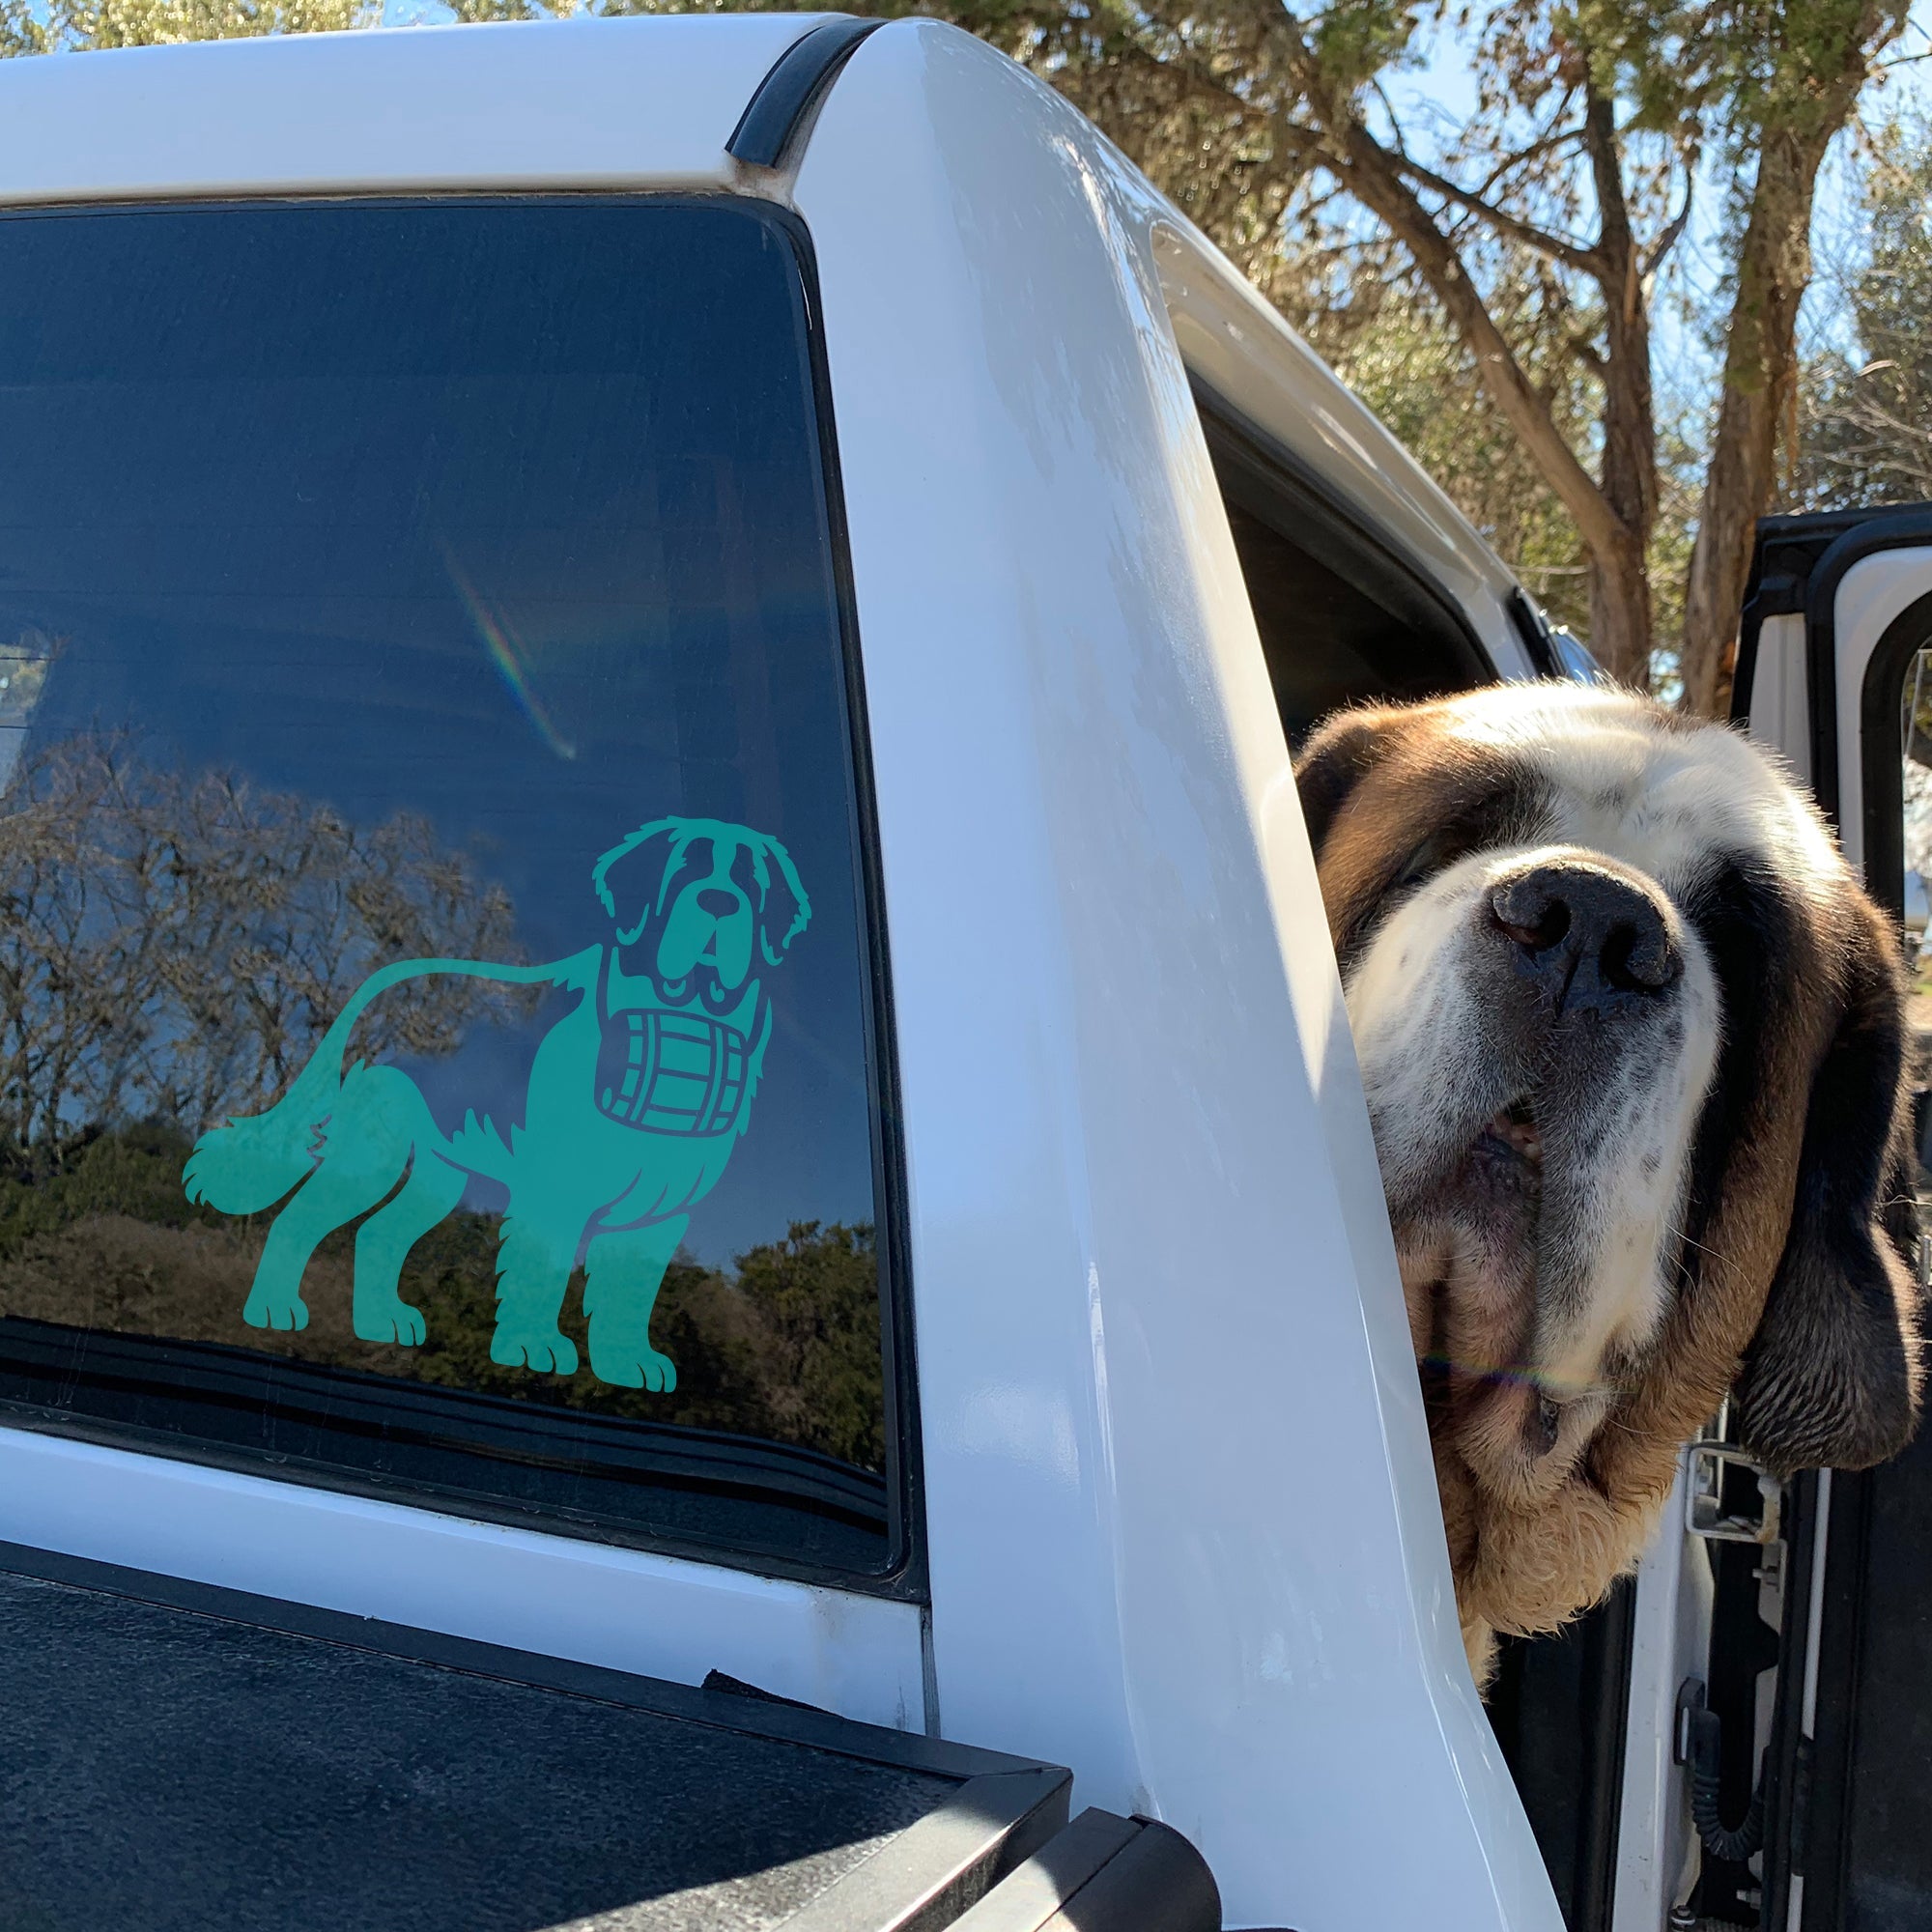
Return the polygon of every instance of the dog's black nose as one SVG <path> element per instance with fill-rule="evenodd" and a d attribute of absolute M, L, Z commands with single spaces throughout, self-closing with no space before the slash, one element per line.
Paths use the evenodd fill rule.
<path fill-rule="evenodd" d="M 719 889 L 704 889 L 697 894 L 696 901 L 700 909 L 715 918 L 723 918 L 737 910 L 738 900 L 734 894 Z"/>
<path fill-rule="evenodd" d="M 1492 923 L 1515 950 L 1519 966 L 1558 1009 L 1605 1009 L 1631 995 L 1660 993 L 1679 979 L 1683 962 L 1668 931 L 1662 904 L 1635 883 L 1610 870 L 1578 860 L 1541 864 L 1492 889 L 1491 899 Z"/>

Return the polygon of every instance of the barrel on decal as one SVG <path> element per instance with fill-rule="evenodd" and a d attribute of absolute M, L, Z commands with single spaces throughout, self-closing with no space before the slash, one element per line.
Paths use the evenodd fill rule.
<path fill-rule="evenodd" d="M 605 1018 L 596 1082 L 597 1108 L 627 1126 L 664 1133 L 699 1136 L 728 1131 L 737 1116 L 746 1075 L 746 1042 L 740 1034 L 704 1014 L 649 1009 L 623 1010 Z"/>

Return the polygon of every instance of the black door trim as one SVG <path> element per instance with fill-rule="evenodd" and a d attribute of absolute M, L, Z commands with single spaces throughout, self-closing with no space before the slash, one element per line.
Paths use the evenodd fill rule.
<path fill-rule="evenodd" d="M 1835 598 L 1846 576 L 1860 561 L 1891 549 L 1932 546 L 1932 504 L 1917 504 L 1874 512 L 1840 512 L 1761 519 L 1744 610 L 1733 698 L 1733 719 L 1747 720 L 1752 696 L 1762 620 L 1770 615 L 1804 612 L 1813 792 L 1833 826 L 1838 825 L 1840 806 L 1836 674 Z"/>

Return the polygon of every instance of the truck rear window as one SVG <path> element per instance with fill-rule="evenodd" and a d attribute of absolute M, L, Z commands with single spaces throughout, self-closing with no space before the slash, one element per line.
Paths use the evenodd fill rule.
<path fill-rule="evenodd" d="M 802 252 L 781 216 L 749 202 L 586 199 L 233 206 L 22 215 L 0 220 L 0 1419 L 577 1532 L 816 1571 L 885 1575 L 900 1563 L 875 1001 L 849 681 Z"/>

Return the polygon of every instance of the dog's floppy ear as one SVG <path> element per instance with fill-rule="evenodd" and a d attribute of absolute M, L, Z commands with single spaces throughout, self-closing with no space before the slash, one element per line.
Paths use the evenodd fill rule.
<path fill-rule="evenodd" d="M 685 829 L 679 820 L 662 819 L 640 827 L 601 856 L 593 868 L 592 883 L 598 898 L 617 927 L 618 943 L 627 946 L 635 944 L 657 909 L 664 881 L 682 849 Z"/>
<path fill-rule="evenodd" d="M 760 890 L 758 927 L 761 952 L 767 964 L 775 966 L 781 961 L 794 940 L 804 931 L 810 916 L 810 905 L 793 863 L 785 847 L 770 836 L 760 836 L 762 864 L 757 867 Z"/>
<path fill-rule="evenodd" d="M 1333 713 L 1311 733 L 1294 762 L 1295 782 L 1312 847 L 1319 858 L 1335 817 L 1352 791 L 1379 758 L 1387 743 L 1387 728 L 1393 715 L 1387 708 L 1354 707 Z"/>
<path fill-rule="evenodd" d="M 1876 914 L 1860 906 L 1862 917 L 1844 1009 L 1812 1087 L 1787 1242 L 1737 1388 L 1742 1440 L 1769 1468 L 1780 1474 L 1810 1466 L 1860 1468 L 1881 1462 L 1906 1445 L 1917 1418 L 1920 1375 L 1918 1224 L 1902 994 L 1891 944 Z"/>

